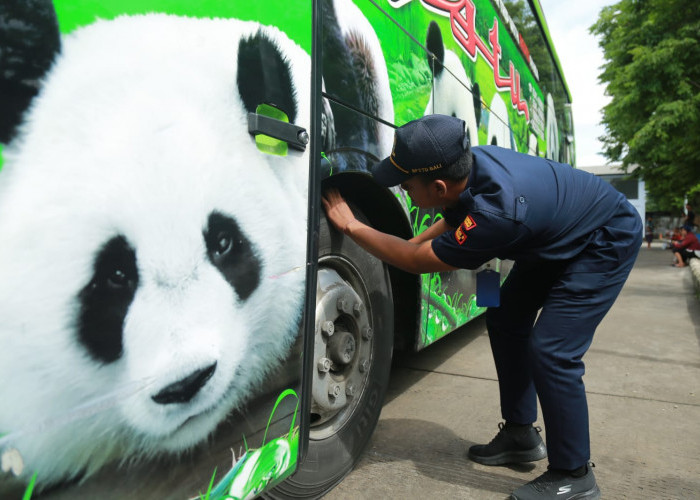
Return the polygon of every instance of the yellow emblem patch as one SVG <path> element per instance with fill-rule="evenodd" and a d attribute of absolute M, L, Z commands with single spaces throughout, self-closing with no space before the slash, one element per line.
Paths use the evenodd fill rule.
<path fill-rule="evenodd" d="M 472 219 L 471 215 L 467 215 L 462 224 L 462 227 L 463 225 L 465 231 L 468 231 L 472 229 L 477 225 L 473 218 Z"/>
<path fill-rule="evenodd" d="M 456 229 L 455 234 L 455 238 L 459 245 L 461 245 L 466 241 L 467 237 L 461 226 Z"/>

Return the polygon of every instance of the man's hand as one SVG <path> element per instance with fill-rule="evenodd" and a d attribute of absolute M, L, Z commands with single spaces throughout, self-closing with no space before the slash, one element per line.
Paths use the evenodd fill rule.
<path fill-rule="evenodd" d="M 439 260 L 434 253 L 429 239 L 419 242 L 410 242 L 396 236 L 381 232 L 357 220 L 352 211 L 337 189 L 329 189 L 322 195 L 322 201 L 329 220 L 337 229 L 345 234 L 367 251 L 384 262 L 409 272 L 418 274 L 428 272 L 453 270 L 454 268 Z"/>
<path fill-rule="evenodd" d="M 322 202 L 329 220 L 338 231 L 342 232 L 346 232 L 348 225 L 356 220 L 355 216 L 347 203 L 336 188 L 330 188 L 322 195 Z"/>

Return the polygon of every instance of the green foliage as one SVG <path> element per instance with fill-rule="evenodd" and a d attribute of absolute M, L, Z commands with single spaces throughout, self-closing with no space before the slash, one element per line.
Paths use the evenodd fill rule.
<path fill-rule="evenodd" d="M 476 307 L 476 297 L 473 293 L 465 302 L 464 292 L 458 291 L 450 294 L 447 290 L 447 285 L 442 283 L 442 278 L 440 272 L 421 275 L 422 290 L 421 309 L 421 323 L 423 327 L 421 331 L 422 343 L 427 346 L 458 327 L 484 312 L 485 308 Z M 412 224 L 413 234 L 418 235 L 443 218 L 442 214 L 434 210 L 425 211 L 412 204 L 410 197 L 406 197 L 405 202 L 407 206 Z M 400 198 L 399 194 L 395 195 Z"/>
<path fill-rule="evenodd" d="M 213 488 L 214 482 L 216 475 L 216 468 L 215 468 L 206 492 L 204 495 L 200 494 L 199 496 L 199 500 L 208 500 L 211 498 L 212 488 Z"/>
<path fill-rule="evenodd" d="M 261 447 L 254 450 L 249 448 L 244 435 L 243 439 L 246 451 L 235 463 L 230 471 L 214 486 L 216 471 L 215 468 L 205 494 L 200 493 L 199 500 L 239 500 L 256 496 L 265 489 L 279 483 L 291 474 L 296 468 L 299 443 L 299 427 L 295 427 L 297 414 L 299 407 L 299 397 L 293 389 L 287 389 L 279 395 L 270 415 L 263 438 Z M 289 434 L 273 439 L 266 443 L 267 434 L 277 407 L 288 395 L 295 398 L 297 402 L 290 425 Z"/>
<path fill-rule="evenodd" d="M 691 198 L 700 191 L 700 41 L 700 10 L 696 2 L 685 0 L 621 0 L 616 4 L 603 8 L 596 23 L 591 28 L 591 32 L 599 37 L 599 43 L 604 52 L 605 61 L 599 79 L 607 86 L 606 93 L 613 98 L 603 111 L 603 122 L 607 133 L 600 138 L 604 144 L 604 154 L 609 160 L 621 162 L 624 169 L 637 164 L 634 175 L 645 180 L 651 203 L 660 209 L 677 210 L 686 194 Z"/>
<path fill-rule="evenodd" d="M 37 477 L 37 473 L 35 472 L 32 476 L 23 496 L 23 500 L 30 500 L 35 486 Z"/>
<path fill-rule="evenodd" d="M 425 326 L 422 336 L 423 345 L 427 346 L 440 338 L 484 312 L 486 308 L 476 306 L 476 294 L 471 294 L 466 302 L 464 298 L 464 293 L 456 292 L 448 296 L 447 287 L 443 282 L 440 273 L 431 273 L 422 279 L 423 296 L 422 305 L 422 316 Z"/>
<path fill-rule="evenodd" d="M 432 75 L 425 58 L 416 53 L 412 53 L 405 58 L 402 54 L 394 61 L 389 63 L 388 71 L 394 102 L 396 121 L 400 124 L 423 116 L 429 99 L 432 86 Z"/>

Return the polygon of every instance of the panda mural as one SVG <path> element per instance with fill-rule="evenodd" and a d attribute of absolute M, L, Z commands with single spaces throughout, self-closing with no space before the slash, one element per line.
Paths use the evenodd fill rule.
<path fill-rule="evenodd" d="M 552 94 L 548 93 L 546 98 L 547 102 L 546 117 L 546 138 L 547 142 L 546 151 L 546 158 L 551 159 L 556 161 L 560 161 L 559 142 L 559 134 L 554 100 Z"/>
<path fill-rule="evenodd" d="M 20 479 L 25 482 L 38 470 L 41 486 L 90 475 L 115 458 L 125 462 L 183 452 L 204 441 L 233 409 L 243 406 L 260 383 L 286 356 L 297 335 L 304 294 L 308 152 L 275 157 L 261 153 L 247 130 L 247 115 L 261 103 L 274 103 L 293 123 L 309 128 L 309 55 L 277 29 L 252 22 L 147 14 L 97 21 L 62 38 L 56 57 L 45 56 L 46 75 L 5 73 L 3 91 L 14 83 L 18 91 L 1 113 L 4 166 L 0 172 L 0 447 L 4 457 L 21 455 Z"/>
<path fill-rule="evenodd" d="M 487 136 L 489 145 L 494 145 L 511 149 L 515 149 L 511 130 L 509 124 L 508 111 L 505 103 L 502 97 L 496 92 L 491 101 L 489 108 L 489 116 Z"/>
<path fill-rule="evenodd" d="M 472 146 L 478 145 L 478 130 L 481 114 L 481 96 L 478 83 L 472 83 L 466 73 L 463 65 L 456 53 L 445 48 L 439 26 L 435 21 L 430 21 L 426 40 L 426 47 L 430 53 L 427 61 L 433 75 L 433 89 L 426 110 L 425 114 L 440 114 L 458 117 L 465 121 L 468 138 Z"/>
<path fill-rule="evenodd" d="M 350 170 L 368 171 L 373 162 L 390 153 L 393 142 L 393 128 L 380 125 L 379 121 L 368 116 L 377 117 L 389 123 L 394 122 L 394 111 L 387 68 L 383 55 L 380 42 L 370 23 L 354 3 L 346 0 L 322 0 L 322 31 L 324 92 L 334 99 L 322 99 L 326 110 L 324 116 L 333 120 L 332 136 L 325 137 L 324 150 L 335 172 Z M 364 114 L 358 113 L 351 108 L 362 110 Z M 336 101 L 346 103 L 341 106 Z"/>
<path fill-rule="evenodd" d="M 534 133 L 529 133 L 528 138 L 528 154 L 535 156 L 539 156 L 539 146 L 537 138 Z"/>

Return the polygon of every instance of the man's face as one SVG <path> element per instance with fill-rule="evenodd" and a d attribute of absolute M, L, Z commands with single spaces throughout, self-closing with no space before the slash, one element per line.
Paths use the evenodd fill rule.
<path fill-rule="evenodd" d="M 417 176 L 414 176 L 401 183 L 400 186 L 410 197 L 414 205 L 415 205 L 421 208 L 431 208 L 441 206 L 440 202 L 437 198 L 433 184 L 433 182 L 425 182 Z"/>

